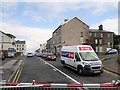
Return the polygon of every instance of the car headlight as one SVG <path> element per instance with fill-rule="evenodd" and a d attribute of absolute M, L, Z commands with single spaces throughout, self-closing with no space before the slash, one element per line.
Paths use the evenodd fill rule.
<path fill-rule="evenodd" d="M 84 65 L 91 65 L 89 63 L 83 62 Z"/>

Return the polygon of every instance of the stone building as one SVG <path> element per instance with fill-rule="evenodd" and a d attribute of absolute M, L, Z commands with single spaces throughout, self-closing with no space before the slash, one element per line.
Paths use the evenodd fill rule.
<path fill-rule="evenodd" d="M 87 40 L 88 42 L 89 38 L 89 26 L 79 19 L 80 18 L 75 17 L 70 20 L 64 20 L 66 21 L 62 24 L 54 31 L 52 35 L 52 39 L 48 40 L 50 41 L 47 41 L 51 43 L 48 45 L 52 45 L 50 47 L 53 49 L 51 50 L 52 52 L 53 53 L 57 55 L 61 54 L 61 50 L 62 46 L 67 45 L 78 45 L 86 43 Z M 49 50 L 49 47 L 48 48 Z"/>
<path fill-rule="evenodd" d="M 116 48 L 120 53 L 120 35 L 114 35 L 114 48 Z"/>
<path fill-rule="evenodd" d="M 103 25 L 100 25 L 98 29 L 89 29 L 90 37 L 90 43 L 93 48 L 97 54 L 105 54 L 109 49 L 113 48 L 113 43 L 114 45 L 113 41 L 114 37 L 113 39 L 114 33 L 115 32 L 111 32 L 109 31 L 103 30 Z"/>

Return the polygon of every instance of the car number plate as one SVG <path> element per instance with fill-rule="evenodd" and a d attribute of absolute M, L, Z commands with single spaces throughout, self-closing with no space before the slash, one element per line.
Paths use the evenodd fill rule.
<path fill-rule="evenodd" d="M 94 73 L 100 73 L 100 71 L 94 71 Z"/>

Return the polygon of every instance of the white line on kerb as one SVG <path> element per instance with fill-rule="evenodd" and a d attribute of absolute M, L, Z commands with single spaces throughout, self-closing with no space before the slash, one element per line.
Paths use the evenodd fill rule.
<path fill-rule="evenodd" d="M 38 57 L 37 58 L 41 60 L 51 67 L 55 69 L 55 70 L 59 72 L 71 80 L 77 84 L 79 84 L 81 83 L 71 77 L 60 70 L 51 64 Z"/>

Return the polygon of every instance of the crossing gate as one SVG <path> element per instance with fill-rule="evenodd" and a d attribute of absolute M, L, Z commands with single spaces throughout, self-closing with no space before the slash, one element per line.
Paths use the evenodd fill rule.
<path fill-rule="evenodd" d="M 114 81 L 113 79 L 112 83 L 108 83 L 98 84 L 63 84 L 49 83 L 35 83 L 35 81 L 34 79 L 32 83 L 21 83 L 7 82 L 4 81 L 0 82 L 0 87 L 1 89 L 12 88 L 23 88 L 28 87 L 32 88 L 33 86 L 33 88 L 38 87 L 45 88 L 43 87 L 47 88 L 120 88 L 120 80 Z M 68 89 L 64 89 L 66 90 Z"/>

